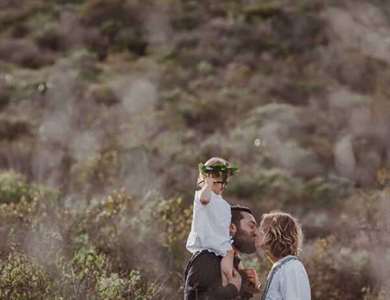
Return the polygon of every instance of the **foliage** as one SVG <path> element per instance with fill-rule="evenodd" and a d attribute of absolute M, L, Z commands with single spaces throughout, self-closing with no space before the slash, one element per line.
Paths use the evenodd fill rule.
<path fill-rule="evenodd" d="M 164 245 L 168 247 L 172 251 L 180 251 L 182 246 L 182 242 L 186 237 L 187 233 L 188 234 L 191 223 L 192 212 L 191 208 L 185 208 L 182 198 L 173 198 L 159 203 L 156 213 L 156 216 L 161 220 L 163 232 L 165 233 Z"/>
<path fill-rule="evenodd" d="M 2 118 L 4 119 L 0 119 L 0 136 L 2 139 L 11 141 L 14 140 L 23 136 L 30 136 L 31 134 L 31 127 L 33 125 L 29 122 L 25 120 L 12 119 L 8 119 Z"/>
<path fill-rule="evenodd" d="M 26 179 L 21 175 L 11 171 L 7 172 L 0 173 L 0 203 L 17 203 L 23 199 L 27 201 L 32 201 L 32 191 L 30 187 L 26 182 Z"/>
<path fill-rule="evenodd" d="M 7 61 L 25 68 L 36 69 L 52 64 L 54 60 L 53 56 L 48 53 L 46 55 L 42 55 L 42 52 L 38 48 L 38 47 L 28 40 L 16 40 L 10 39 L 3 41 L 0 47 L 0 59 Z"/>
<path fill-rule="evenodd" d="M 4 172 L 0 172 L 0 204 L 7 204 L 15 207 L 21 202 L 31 203 L 32 207 L 34 204 L 33 202 L 45 201 L 42 203 L 38 203 L 43 207 L 50 208 L 59 204 L 55 201 L 59 198 L 59 193 L 55 190 L 42 185 L 33 184 L 29 184 L 24 176 L 19 173 L 12 171 L 8 171 Z"/>
<path fill-rule="evenodd" d="M 362 299 L 366 289 L 375 285 L 371 276 L 369 267 L 370 259 L 369 254 L 366 250 L 348 251 L 339 248 L 334 237 L 329 238 L 316 241 L 314 245 L 314 251 L 312 255 L 305 259 L 306 260 L 314 299 Z M 338 285 L 337 282 L 344 282 L 343 286 Z"/>
<path fill-rule="evenodd" d="M 6 299 L 40 299 L 48 297 L 51 284 L 51 280 L 47 272 L 39 265 L 34 262 L 25 255 L 17 253 L 13 253 L 8 256 L 7 260 L 0 262 L 0 297 Z"/>
<path fill-rule="evenodd" d="M 45 26 L 40 32 L 36 34 L 35 40 L 38 46 L 43 49 L 47 49 L 55 51 L 61 51 L 65 49 L 66 48 L 65 39 L 64 35 L 61 32 L 58 28 L 52 25 L 53 26 Z"/>
<path fill-rule="evenodd" d="M 0 185 L 0 299 L 145 299 L 174 300 L 182 298 L 182 269 L 189 254 L 184 247 L 191 221 L 191 204 L 198 162 L 217 155 L 237 162 L 241 172 L 228 184 L 226 200 L 250 206 L 257 214 L 276 209 L 288 210 L 299 218 L 307 238 L 302 255 L 311 280 L 314 300 L 333 299 L 385 300 L 389 298 L 389 213 L 386 180 L 377 184 L 375 176 L 378 166 L 385 170 L 389 164 L 389 67 L 386 41 L 381 37 L 389 35 L 388 8 L 383 1 L 358 1 L 352 5 L 348 0 L 251 1 L 243 0 L 205 1 L 168 0 L 154 1 L 127 0 L 7 1 L 0 4 Z M 270 267 L 267 262 L 250 257 L 245 264 L 257 267 L 263 279 Z M 147 88 L 138 88 L 145 79 Z M 365 180 L 356 180 L 356 173 Z M 38 184 L 47 182 L 50 188 Z"/>
<path fill-rule="evenodd" d="M 81 11 L 82 21 L 89 26 L 98 26 L 102 39 L 106 40 L 104 47 L 109 47 L 120 50 L 129 50 L 136 54 L 141 55 L 145 53 L 147 44 L 142 34 L 142 31 L 139 26 L 137 11 L 138 9 L 136 1 L 124 1 L 90 0 L 85 3 Z"/>
<path fill-rule="evenodd" d="M 333 208 L 344 205 L 341 200 L 349 196 L 352 191 L 352 183 L 345 179 L 337 177 L 324 178 L 322 177 L 315 177 L 309 180 L 304 181 L 281 169 L 273 168 L 271 169 L 261 169 L 257 171 L 251 176 L 241 175 L 233 180 L 229 192 L 240 197 L 253 197 L 257 200 L 257 204 L 261 209 L 266 210 L 280 208 L 299 208 L 308 210 L 320 210 L 326 208 Z M 278 202 L 272 204 L 272 207 L 268 207 L 269 204 L 268 199 Z"/>

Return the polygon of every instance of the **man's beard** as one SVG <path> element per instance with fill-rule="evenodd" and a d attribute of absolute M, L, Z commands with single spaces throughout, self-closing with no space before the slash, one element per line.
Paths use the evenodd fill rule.
<path fill-rule="evenodd" d="M 233 245 L 238 251 L 242 253 L 249 254 L 253 253 L 256 251 L 255 244 L 255 240 L 254 236 L 253 239 L 250 234 L 238 227 L 237 226 L 237 231 L 234 236 L 233 241 Z"/>

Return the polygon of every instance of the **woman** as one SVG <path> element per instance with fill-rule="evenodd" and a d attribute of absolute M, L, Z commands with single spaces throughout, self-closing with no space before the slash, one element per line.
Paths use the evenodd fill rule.
<path fill-rule="evenodd" d="M 309 279 L 304 266 L 298 257 L 298 253 L 301 248 L 303 237 L 301 227 L 296 219 L 287 213 L 281 212 L 272 212 L 263 216 L 260 224 L 258 237 L 256 241 L 256 247 L 263 250 L 264 255 L 273 263 L 271 270 L 268 275 L 263 294 L 261 300 L 311 300 L 311 295 Z"/>

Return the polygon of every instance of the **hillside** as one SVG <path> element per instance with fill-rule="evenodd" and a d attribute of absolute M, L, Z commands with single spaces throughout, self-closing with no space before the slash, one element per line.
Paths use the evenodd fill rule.
<path fill-rule="evenodd" d="M 306 238 L 302 258 L 308 268 L 314 299 L 375 300 L 388 299 L 390 291 L 389 275 L 390 217 L 388 186 L 390 175 L 390 52 L 390 3 L 380 0 L 299 0 L 226 0 L 220 1 L 142 0 L 0 0 L 0 233 L 0 296 L 12 299 L 182 299 L 182 271 L 189 256 L 184 246 L 191 220 L 191 207 L 198 163 L 212 156 L 226 157 L 240 167 L 239 175 L 233 178 L 226 192 L 226 199 L 249 206 L 260 219 L 262 213 L 277 209 L 285 210 L 300 218 Z M 244 262 L 256 266 L 263 279 L 270 266 L 250 255 Z"/>

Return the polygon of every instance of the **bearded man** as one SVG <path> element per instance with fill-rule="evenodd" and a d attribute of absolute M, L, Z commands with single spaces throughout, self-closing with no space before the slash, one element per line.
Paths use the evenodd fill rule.
<path fill-rule="evenodd" d="M 231 212 L 232 216 L 230 228 L 230 233 L 233 241 L 232 245 L 236 253 L 234 260 L 234 268 L 233 275 L 226 286 L 222 285 L 221 267 L 220 266 L 222 257 L 206 250 L 195 253 L 191 258 L 187 265 L 185 273 L 184 300 L 244 300 L 251 299 L 255 293 L 259 293 L 259 283 L 255 269 L 241 269 L 239 253 L 251 254 L 256 251 L 255 244 L 255 240 L 257 233 L 257 224 L 252 212 L 249 208 L 241 206 L 231 206 Z"/>

